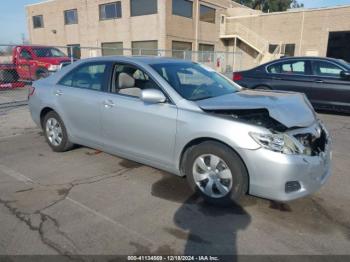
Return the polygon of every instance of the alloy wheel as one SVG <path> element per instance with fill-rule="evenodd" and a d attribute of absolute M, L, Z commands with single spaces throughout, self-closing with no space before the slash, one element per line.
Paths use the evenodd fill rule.
<path fill-rule="evenodd" d="M 49 118 L 46 123 L 46 135 L 50 143 L 54 146 L 59 146 L 61 143 L 63 139 L 63 134 L 61 126 L 59 122 L 54 118 Z"/>

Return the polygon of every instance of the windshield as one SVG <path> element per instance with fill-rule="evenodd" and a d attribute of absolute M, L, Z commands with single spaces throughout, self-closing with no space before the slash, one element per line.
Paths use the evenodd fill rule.
<path fill-rule="evenodd" d="M 66 57 L 66 55 L 58 49 L 54 48 L 33 48 L 33 50 L 36 56 L 39 57 Z"/>
<path fill-rule="evenodd" d="M 185 62 L 175 63 L 154 64 L 150 66 L 155 70 L 185 99 L 193 101 L 200 100 L 230 94 L 239 91 L 240 87 L 225 77 L 219 74 L 212 69 L 201 64 Z"/>
<path fill-rule="evenodd" d="M 344 65 L 348 68 L 350 68 L 350 63 L 349 63 L 346 61 L 342 59 L 338 59 L 339 62 Z"/>

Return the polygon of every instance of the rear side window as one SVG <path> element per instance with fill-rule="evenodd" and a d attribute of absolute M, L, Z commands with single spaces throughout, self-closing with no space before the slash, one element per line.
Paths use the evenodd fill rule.
<path fill-rule="evenodd" d="M 81 66 L 75 70 L 74 70 L 61 79 L 59 83 L 61 85 L 72 87 L 101 91 L 103 90 L 104 83 L 106 78 L 107 68 L 107 63 L 99 63 L 97 64 L 90 64 Z"/>
<path fill-rule="evenodd" d="M 306 62 L 304 61 L 288 61 L 284 62 L 278 63 L 268 66 L 266 70 L 270 73 L 277 74 L 302 74 L 302 75 L 306 74 Z"/>
<path fill-rule="evenodd" d="M 335 64 L 324 61 L 313 61 L 313 71 L 314 75 L 322 76 L 327 77 L 340 77 L 340 73 L 342 70 L 343 69 L 336 65 Z"/>

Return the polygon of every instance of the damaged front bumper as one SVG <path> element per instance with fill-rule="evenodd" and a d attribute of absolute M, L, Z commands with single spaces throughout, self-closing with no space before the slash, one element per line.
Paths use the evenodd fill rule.
<path fill-rule="evenodd" d="M 313 193 L 319 189 L 327 180 L 331 174 L 331 141 L 327 132 L 322 150 L 316 154 L 310 155 L 305 154 L 295 155 L 288 155 L 262 148 L 255 150 L 244 150 L 243 154 L 246 162 L 250 178 L 249 194 L 278 201 L 288 201 L 303 197 Z M 304 129 L 299 130 L 304 132 Z"/>

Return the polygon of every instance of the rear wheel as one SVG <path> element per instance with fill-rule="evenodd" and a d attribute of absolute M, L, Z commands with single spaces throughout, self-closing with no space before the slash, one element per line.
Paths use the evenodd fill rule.
<path fill-rule="evenodd" d="M 225 145 L 218 142 L 211 141 L 202 143 L 191 148 L 189 150 L 186 154 L 185 165 L 185 172 L 187 176 L 187 179 L 192 189 L 197 192 L 209 203 L 217 205 L 226 206 L 230 205 L 239 201 L 242 196 L 246 194 L 248 187 L 248 175 L 245 166 L 239 156 L 230 148 Z"/>
<path fill-rule="evenodd" d="M 46 140 L 49 145 L 52 149 L 53 151 L 58 152 L 64 152 L 69 150 L 73 148 L 73 144 L 69 141 L 68 136 L 65 125 L 61 119 L 58 115 L 58 114 L 53 111 L 49 111 L 45 116 L 43 122 L 43 127 Z"/>

